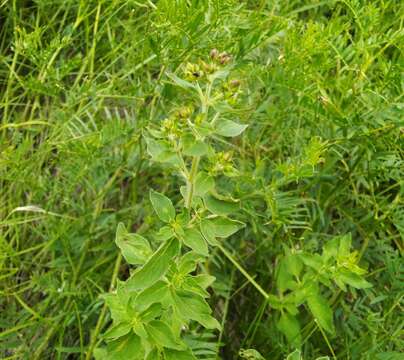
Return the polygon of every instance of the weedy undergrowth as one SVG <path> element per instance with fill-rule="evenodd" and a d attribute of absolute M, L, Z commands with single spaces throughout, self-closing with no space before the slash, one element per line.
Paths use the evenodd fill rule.
<path fill-rule="evenodd" d="M 207 289 L 215 278 L 204 271 L 200 271 L 209 255 L 209 246 L 220 246 L 220 242 L 240 230 L 245 225 L 231 217 L 238 207 L 237 201 L 221 195 L 214 179 L 219 176 L 232 176 L 237 170 L 233 168 L 230 152 L 218 151 L 214 144 L 222 138 L 239 136 L 248 126 L 223 118 L 223 111 L 235 101 L 240 91 L 240 81 L 231 77 L 231 56 L 213 49 L 210 55 L 211 61 L 194 64 L 189 63 L 184 67 L 184 78 L 169 73 L 170 79 L 177 85 L 194 94 L 196 100 L 175 110 L 157 127 L 150 125 L 144 133 L 147 149 L 153 161 L 169 164 L 173 171 L 179 175 L 184 184 L 178 191 L 182 198 L 175 204 L 169 197 L 155 190 L 150 190 L 150 200 L 155 214 L 163 224 L 156 234 L 129 233 L 123 224 L 119 224 L 116 236 L 116 243 L 127 263 L 137 267 L 126 281 L 119 283 L 115 292 L 104 296 L 111 312 L 112 324 L 103 337 L 107 342 L 106 349 L 96 349 L 96 358 L 101 359 L 119 359 L 123 357 L 134 359 L 196 359 L 191 349 L 181 337 L 192 320 L 207 329 L 220 329 L 220 324 L 211 314 L 211 310 L 206 300 L 209 296 Z"/>

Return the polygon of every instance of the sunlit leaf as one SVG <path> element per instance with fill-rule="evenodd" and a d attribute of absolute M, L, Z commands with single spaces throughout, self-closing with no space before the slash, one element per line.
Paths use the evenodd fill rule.
<path fill-rule="evenodd" d="M 164 195 L 155 191 L 152 188 L 150 191 L 150 199 L 154 209 L 159 218 L 163 221 L 167 223 L 175 219 L 175 209 L 170 199 Z"/>
<path fill-rule="evenodd" d="M 128 233 L 125 227 L 122 223 L 119 223 L 117 229 L 115 242 L 120 249 L 124 258 L 129 264 L 138 265 L 144 264 L 151 255 L 152 254 L 152 250 L 149 243 L 145 238 L 138 234 Z"/>
<path fill-rule="evenodd" d="M 169 325 L 162 321 L 158 320 L 154 320 L 146 324 L 146 330 L 150 337 L 156 345 L 161 346 L 168 348 L 180 350 L 185 348 L 185 345 L 180 342 L 180 340 L 175 337 L 172 330 Z"/>
<path fill-rule="evenodd" d="M 333 313 L 331 308 L 326 299 L 321 296 L 321 295 L 317 293 L 312 293 L 307 299 L 307 303 L 311 312 L 318 323 L 323 329 L 332 334 L 334 333 Z"/>
<path fill-rule="evenodd" d="M 179 243 L 177 239 L 174 238 L 161 245 L 159 249 L 153 254 L 151 258 L 128 279 L 127 284 L 128 289 L 135 290 L 139 289 L 143 289 L 152 285 L 157 281 L 165 274 L 169 267 L 171 261 L 174 256 L 178 254 L 179 250 Z"/>
<path fill-rule="evenodd" d="M 204 238 L 200 232 L 197 229 L 193 228 L 191 229 L 186 229 L 184 232 L 183 238 L 182 239 L 185 245 L 186 245 L 196 252 L 205 256 L 209 255 L 208 254 L 208 247 Z"/>
<path fill-rule="evenodd" d="M 301 338 L 301 333 L 299 321 L 295 317 L 291 315 L 286 312 L 282 312 L 279 320 L 277 323 L 277 327 L 286 337 L 289 343 L 290 344 L 295 347 L 300 347 L 302 339 Z"/>
<path fill-rule="evenodd" d="M 219 199 L 210 194 L 206 194 L 204 197 L 204 201 L 205 205 L 209 211 L 216 215 L 226 215 L 237 212 L 238 209 L 239 211 L 239 204 L 235 202 L 232 202 Z"/>
<path fill-rule="evenodd" d="M 217 123 L 215 131 L 218 134 L 227 137 L 234 137 L 239 135 L 246 129 L 248 125 L 240 124 L 237 123 L 233 121 L 225 119 L 220 119 Z"/>

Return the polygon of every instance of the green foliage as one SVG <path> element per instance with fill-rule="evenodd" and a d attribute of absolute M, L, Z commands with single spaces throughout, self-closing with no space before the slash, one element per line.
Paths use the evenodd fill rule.
<path fill-rule="evenodd" d="M 344 291 L 348 291 L 346 285 L 359 289 L 373 286 L 362 277 L 367 272 L 357 266 L 357 253 L 351 253 L 351 235 L 344 235 L 332 239 L 324 245 L 322 255 L 309 253 L 301 251 L 295 252 L 286 249 L 286 255 L 281 258 L 278 265 L 277 282 L 278 297 L 270 296 L 269 301 L 275 309 L 282 310 L 277 326 L 292 345 L 299 347 L 302 342 L 299 322 L 297 318 L 299 306 L 305 303 L 319 326 L 331 335 L 335 332 L 333 320 L 333 312 L 326 298 L 321 294 L 320 287 L 323 286 L 334 290 L 333 282 Z"/>
<path fill-rule="evenodd" d="M 282 360 L 286 358 L 401 359 L 404 346 L 402 331 L 404 209 L 403 205 L 403 84 L 402 80 L 403 2 L 391 0 L 302 1 L 177 0 L 141 1 L 46 0 L 24 1 L 0 1 L 0 249 L 0 359 L 145 359 L 235 359 L 240 357 Z"/>

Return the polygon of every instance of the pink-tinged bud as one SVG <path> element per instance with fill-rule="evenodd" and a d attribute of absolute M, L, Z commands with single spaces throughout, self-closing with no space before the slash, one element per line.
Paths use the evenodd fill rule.
<path fill-rule="evenodd" d="M 231 58 L 231 57 L 228 53 L 224 52 L 219 55 L 219 62 L 223 65 L 228 64 L 230 62 Z"/>
<path fill-rule="evenodd" d="M 230 81 L 230 85 L 232 88 L 236 88 L 240 86 L 240 81 L 236 79 Z"/>
<path fill-rule="evenodd" d="M 212 59 L 216 59 L 219 55 L 219 51 L 215 48 L 210 51 L 210 56 Z"/>

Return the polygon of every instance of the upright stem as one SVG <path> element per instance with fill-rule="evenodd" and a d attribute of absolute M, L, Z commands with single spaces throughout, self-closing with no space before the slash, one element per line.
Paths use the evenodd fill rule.
<path fill-rule="evenodd" d="M 197 172 L 200 158 L 199 156 L 195 156 L 192 161 L 191 169 L 187 183 L 187 192 L 186 203 L 185 205 L 187 209 L 190 209 L 192 202 L 195 184 L 195 179 Z"/>
<path fill-rule="evenodd" d="M 192 202 L 195 184 L 195 179 L 197 172 L 199 164 L 200 158 L 199 156 L 194 156 L 192 162 L 191 168 L 187 182 L 187 194 L 185 206 L 188 209 L 190 209 Z M 205 122 L 208 116 L 209 105 L 209 101 L 212 85 L 210 82 L 206 90 L 206 95 L 203 94 L 202 90 L 197 83 L 197 90 L 199 94 L 201 103 L 201 113 L 204 114 Z"/>

